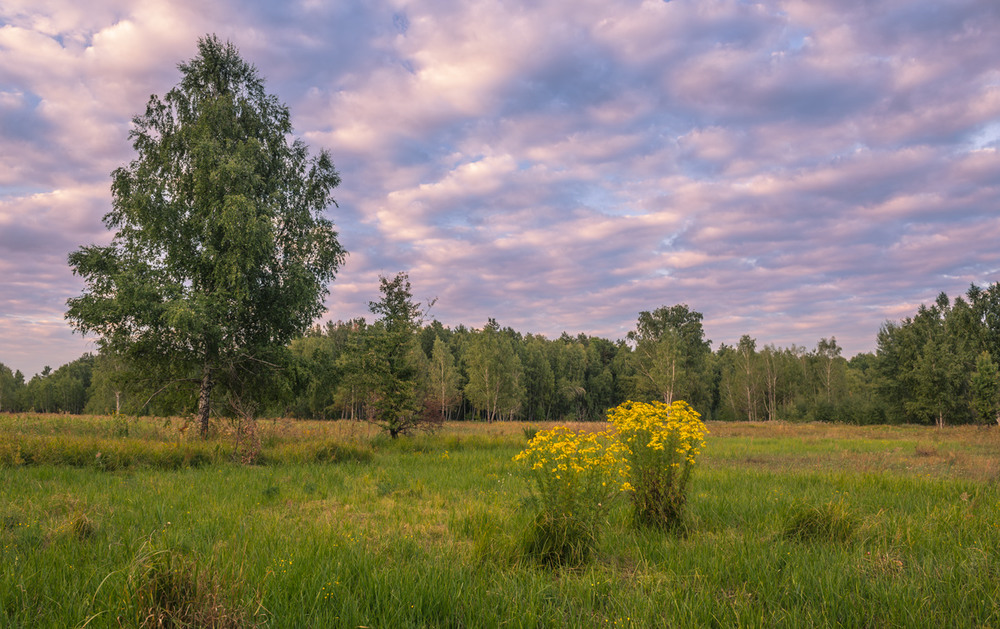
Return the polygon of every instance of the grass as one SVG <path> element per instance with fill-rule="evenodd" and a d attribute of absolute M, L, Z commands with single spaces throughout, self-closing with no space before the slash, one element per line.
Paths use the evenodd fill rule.
<path fill-rule="evenodd" d="M 236 463 L 231 433 L 201 443 L 179 420 L 133 419 L 126 436 L 107 417 L 0 416 L 0 452 L 22 452 L 0 463 L 0 627 L 238 626 L 285 627 L 401 627 L 932 626 L 1000 626 L 1000 502 L 996 484 L 1000 447 L 996 430 L 823 425 L 709 424 L 708 446 L 692 481 L 687 521 L 681 532 L 668 534 L 630 528 L 627 501 L 620 501 L 592 559 L 577 569 L 551 569 L 527 559 L 521 545 L 533 515 L 520 507 L 528 493 L 527 481 L 511 458 L 526 444 L 524 424 L 451 424 L 438 434 L 388 440 L 364 425 L 341 422 L 260 422 L 261 457 L 255 466 Z M 205 460 L 166 464 L 162 451 L 207 452 Z M 119 456 L 129 464 L 114 466 L 95 464 L 96 449 Z M 47 457 L 27 458 L 25 452 L 45 452 Z"/>

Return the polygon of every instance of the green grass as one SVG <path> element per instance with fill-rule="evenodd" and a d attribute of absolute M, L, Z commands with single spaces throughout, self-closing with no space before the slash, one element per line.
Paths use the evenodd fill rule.
<path fill-rule="evenodd" d="M 1000 625 L 1000 503 L 996 472 L 1000 451 L 995 430 L 874 427 L 712 424 L 706 451 L 692 483 L 687 521 L 678 534 L 632 529 L 626 501 L 614 508 L 596 553 L 584 567 L 551 569 L 527 557 L 520 544 L 533 515 L 521 508 L 528 493 L 528 482 L 511 458 L 525 445 L 524 425 L 452 424 L 437 434 L 386 440 L 366 426 L 336 422 L 260 422 L 261 458 L 256 466 L 234 463 L 231 433 L 202 443 L 177 420 L 133 420 L 125 437 L 107 417 L 0 416 L 0 452 L 21 450 L 21 458 L 0 459 L 0 627 L 89 627 L 148 626 L 405 627 L 929 626 L 975 627 Z M 198 463 L 167 464 L 170 449 L 210 453 Z M 106 456 L 133 457 L 118 467 L 93 463 L 96 447 Z M 28 451 L 48 453 L 34 461 L 22 456 Z"/>

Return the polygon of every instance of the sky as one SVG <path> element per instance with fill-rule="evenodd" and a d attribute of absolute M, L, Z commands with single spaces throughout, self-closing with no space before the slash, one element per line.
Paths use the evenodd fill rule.
<path fill-rule="evenodd" d="M 619 339 L 634 327 L 639 312 L 682 303 L 701 313 L 713 350 L 748 333 L 762 345 L 814 347 L 820 338 L 836 337 L 846 356 L 875 349 L 879 325 L 911 315 L 943 291 L 953 297 L 1000 280 L 1000 6 L 996 0 L 635 1 L 573 0 L 470 2 L 463 0 L 254 1 L 218 0 L 4 0 L 0 5 L 0 362 L 29 376 L 95 350 L 94 338 L 74 334 L 64 318 L 67 300 L 85 289 L 67 265 L 67 254 L 81 246 L 111 242 L 101 217 L 110 209 L 110 172 L 135 158 L 128 136 L 131 118 L 180 81 L 177 64 L 195 57 L 198 38 L 213 33 L 234 44 L 266 80 L 266 89 L 289 107 L 295 132 L 315 152 L 328 149 L 343 179 L 328 212 L 349 255 L 330 289 L 323 321 L 367 315 L 367 303 L 378 297 L 378 276 L 407 271 L 417 300 L 437 300 L 428 315 L 450 326 L 482 327 L 490 317 L 521 332 L 557 337 L 562 331 Z"/>

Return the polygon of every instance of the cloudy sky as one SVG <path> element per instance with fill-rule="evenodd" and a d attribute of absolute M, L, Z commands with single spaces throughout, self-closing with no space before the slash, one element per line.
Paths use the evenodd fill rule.
<path fill-rule="evenodd" d="M 431 314 L 447 325 L 483 326 L 489 316 L 522 332 L 590 334 L 619 339 L 633 326 L 639 311 L 683 302 L 703 314 L 713 349 L 749 333 L 762 344 L 814 346 L 821 337 L 836 336 L 848 356 L 873 349 L 879 324 L 911 314 L 921 302 L 1000 280 L 1000 4 L 996 0 L 628 1 L 303 0 L 292 2 L 217 0 L 4 0 L 0 7 L 0 361 L 29 375 L 94 349 L 93 341 L 72 333 L 63 318 L 66 300 L 84 288 L 65 263 L 69 252 L 84 244 L 110 241 L 101 219 L 110 206 L 110 172 L 134 157 L 127 138 L 131 117 L 179 81 L 176 64 L 195 56 L 197 38 L 211 32 L 233 42 L 267 79 L 267 88 L 289 106 L 297 135 L 314 148 L 328 148 L 344 179 L 330 213 L 350 254 L 330 292 L 327 319 L 363 316 L 381 275 L 408 270 L 417 299 L 438 298 Z"/>

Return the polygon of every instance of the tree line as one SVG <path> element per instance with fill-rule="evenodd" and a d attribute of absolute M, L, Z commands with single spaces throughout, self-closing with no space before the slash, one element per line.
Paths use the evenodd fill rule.
<path fill-rule="evenodd" d="M 640 313 L 635 326 L 625 339 L 613 340 L 582 334 L 549 338 L 504 327 L 492 318 L 479 328 L 423 322 L 420 304 L 413 303 L 406 274 L 382 279 L 381 300 L 370 305 L 374 317 L 318 324 L 286 345 L 281 364 L 268 379 L 257 410 L 260 415 L 321 419 L 362 419 L 385 422 L 389 432 L 404 432 L 422 424 L 446 420 L 601 421 L 607 410 L 628 399 L 641 401 L 685 399 L 709 419 L 764 421 L 838 421 L 859 424 L 893 423 L 956 424 L 997 422 L 1000 407 L 1000 285 L 976 287 L 954 300 L 942 293 L 933 304 L 922 305 L 912 317 L 884 324 L 878 333 L 876 351 L 845 358 L 835 338 L 821 338 L 814 347 L 765 345 L 749 335 L 713 349 L 704 332 L 701 314 L 682 304 Z M 81 413 L 193 414 L 200 408 L 198 387 L 161 389 L 162 380 L 149 376 L 143 365 L 103 351 L 53 369 L 47 368 L 29 380 L 0 364 L 0 410 Z M 234 412 L 223 393 L 219 394 L 219 414 Z"/>

